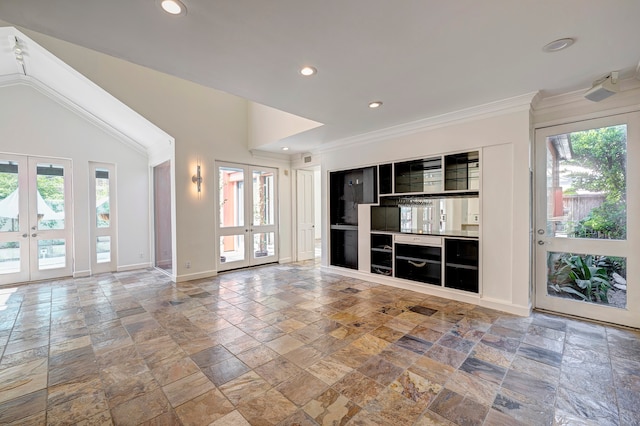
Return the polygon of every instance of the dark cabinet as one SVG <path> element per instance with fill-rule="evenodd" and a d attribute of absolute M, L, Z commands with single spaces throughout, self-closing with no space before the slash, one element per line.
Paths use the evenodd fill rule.
<path fill-rule="evenodd" d="M 444 167 L 445 175 L 445 190 L 473 190 L 479 188 L 479 151 L 444 156 L 445 165 Z"/>
<path fill-rule="evenodd" d="M 478 272 L 478 255 L 479 245 L 477 240 L 449 239 L 445 239 L 445 287 L 468 291 L 477 293 L 479 289 L 478 283 L 479 279 Z"/>
<path fill-rule="evenodd" d="M 371 231 L 400 232 L 400 208 L 396 206 L 371 206 Z"/>
<path fill-rule="evenodd" d="M 333 172 L 329 175 L 329 201 L 330 223 L 330 261 L 331 265 L 354 269 L 358 269 L 358 205 L 376 203 L 378 199 L 377 186 L 377 166 Z"/>
<path fill-rule="evenodd" d="M 392 235 L 376 234 L 371 234 L 371 272 L 374 273 L 388 276 L 392 276 L 392 264 L 393 260 L 392 255 Z"/>
<path fill-rule="evenodd" d="M 441 285 L 442 255 L 440 246 L 425 246 L 409 244 L 395 244 L 395 276 L 397 277 L 430 284 Z"/>
<path fill-rule="evenodd" d="M 382 164 L 378 166 L 379 168 L 379 194 L 392 194 L 393 190 L 392 182 L 393 166 L 392 164 Z"/>
<path fill-rule="evenodd" d="M 442 179 L 442 161 L 440 156 L 435 158 L 423 159 L 394 163 L 395 173 L 395 193 L 429 193 L 441 191 Z"/>

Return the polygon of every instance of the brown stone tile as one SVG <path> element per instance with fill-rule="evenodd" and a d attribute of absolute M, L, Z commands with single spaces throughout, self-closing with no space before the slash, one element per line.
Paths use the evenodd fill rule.
<path fill-rule="evenodd" d="M 389 388 L 397 392 L 403 396 L 415 402 L 424 404 L 427 407 L 431 402 L 443 388 L 443 386 L 437 383 L 429 381 L 429 380 L 409 371 L 405 371 L 394 381 L 389 386 Z"/>
<path fill-rule="evenodd" d="M 370 355 L 376 355 L 383 351 L 390 343 L 387 341 L 374 336 L 369 334 L 367 334 L 356 340 L 351 345 L 360 350 Z"/>
<path fill-rule="evenodd" d="M 302 346 L 285 354 L 284 353 L 284 357 L 291 361 L 295 364 L 301 368 L 305 368 L 317 362 L 322 359 L 325 355 L 324 353 L 312 347 L 308 346 Z"/>
<path fill-rule="evenodd" d="M 395 380 L 402 373 L 403 369 L 383 359 L 382 357 L 377 356 L 371 358 L 358 369 L 359 372 L 371 378 L 385 387 Z"/>
<path fill-rule="evenodd" d="M 191 359 L 201 368 L 203 369 L 219 363 L 225 360 L 233 358 L 233 354 L 221 345 L 216 345 L 191 355 Z"/>
<path fill-rule="evenodd" d="M 459 394 L 464 397 L 469 398 L 482 404 L 490 406 L 493 402 L 500 386 L 497 384 L 483 379 L 465 372 L 458 370 L 450 376 L 449 380 L 446 383 L 446 388 Z"/>
<path fill-rule="evenodd" d="M 81 421 L 86 420 L 100 413 L 108 411 L 109 407 L 105 395 L 101 390 L 85 393 L 81 396 L 56 405 L 49 405 L 47 412 L 47 423 L 50 425 L 64 425 L 75 424 Z"/>
<path fill-rule="evenodd" d="M 163 386 L 193 374 L 201 370 L 199 368 L 190 358 L 186 357 L 179 358 L 182 354 L 178 353 L 176 356 L 162 360 L 155 364 L 150 365 L 152 373 L 160 385 Z"/>
<path fill-rule="evenodd" d="M 405 335 L 403 332 L 396 330 L 385 325 L 384 325 L 375 329 L 368 334 L 384 340 L 390 343 L 392 343 L 396 341 Z"/>
<path fill-rule="evenodd" d="M 89 393 L 94 393 L 103 389 L 103 384 L 98 375 L 92 377 L 90 376 L 74 382 L 69 382 L 48 387 L 47 405 L 51 406 L 61 404 Z"/>
<path fill-rule="evenodd" d="M 266 343 L 266 347 L 267 346 L 279 354 L 283 355 L 304 345 L 303 342 L 289 335 L 285 335 L 270 341 Z"/>
<path fill-rule="evenodd" d="M 384 389 L 384 387 L 372 379 L 357 371 L 353 371 L 334 384 L 332 387 L 350 400 L 354 402 L 361 407 L 365 406 L 367 404 L 372 400 L 376 398 L 379 393 Z"/>
<path fill-rule="evenodd" d="M 360 411 L 360 407 L 353 403 L 347 398 L 329 387 L 327 391 L 307 403 L 303 408 L 306 413 L 320 424 L 344 425 L 356 414 Z"/>
<path fill-rule="evenodd" d="M 219 386 L 251 370 L 249 367 L 237 358 L 233 357 L 220 362 L 203 369 L 204 374 L 217 386 Z"/>
<path fill-rule="evenodd" d="M 352 345 L 349 345 L 332 354 L 331 357 L 336 360 L 351 368 L 358 368 L 372 356 L 360 349 Z"/>
<path fill-rule="evenodd" d="M 43 389 L 38 391 L 20 396 L 0 403 L 0 424 L 10 424 L 12 423 L 21 424 L 23 420 L 33 416 L 37 416 L 46 410 L 47 404 L 47 391 Z"/>
<path fill-rule="evenodd" d="M 240 403 L 237 410 L 253 425 L 273 425 L 288 417 L 296 411 L 296 407 L 279 392 L 273 389 L 265 394 L 257 398 Z"/>
<path fill-rule="evenodd" d="M 0 403 L 47 388 L 47 371 L 48 363 L 46 358 L 41 358 L 22 364 L 20 364 L 0 370 Z"/>
<path fill-rule="evenodd" d="M 451 421 L 457 424 L 474 425 L 482 425 L 483 422 L 489 410 L 489 406 L 477 402 L 447 389 L 443 389 L 430 406 L 430 410 Z"/>
<path fill-rule="evenodd" d="M 446 364 L 444 364 L 427 356 L 423 356 L 410 367 L 409 371 L 413 372 L 433 382 L 444 384 L 456 370 L 456 369 Z"/>
<path fill-rule="evenodd" d="M 268 383 L 254 371 L 250 371 L 220 386 L 219 388 L 228 400 L 235 406 L 242 401 L 252 399 L 264 393 L 270 389 L 271 385 Z"/>
<path fill-rule="evenodd" d="M 233 411 L 233 406 L 218 389 L 213 389 L 189 401 L 176 408 L 176 413 L 184 426 L 197 426 L 205 424 L 209 424 L 219 419 Z"/>
<path fill-rule="evenodd" d="M 273 386 L 275 386 L 295 375 L 299 374 L 302 370 L 290 361 L 285 358 L 280 356 L 254 369 L 257 373 Z"/>
<path fill-rule="evenodd" d="M 269 348 L 265 346 L 259 346 L 241 353 L 236 356 L 251 368 L 255 368 L 268 362 L 280 356 L 279 354 Z"/>
<path fill-rule="evenodd" d="M 253 348 L 260 346 L 261 344 L 259 341 L 248 335 L 245 335 L 241 337 L 230 342 L 225 344 L 224 347 L 234 354 L 239 354 Z"/>
<path fill-rule="evenodd" d="M 435 360 L 439 362 L 450 366 L 456 369 L 463 363 L 467 356 L 466 354 L 435 344 L 425 353 L 426 356 Z"/>
<path fill-rule="evenodd" d="M 327 384 L 331 385 L 353 370 L 352 368 L 344 364 L 337 359 L 332 357 L 327 357 L 307 368 L 306 370 Z"/>
<path fill-rule="evenodd" d="M 251 426 L 241 414 L 236 410 L 235 410 L 227 414 L 210 424 L 210 426 Z"/>
<path fill-rule="evenodd" d="M 284 420 L 279 423 L 278 422 L 278 426 L 316 426 L 319 424 L 307 415 L 302 409 L 300 409 Z M 228 426 L 232 426 L 231 424 Z"/>
<path fill-rule="evenodd" d="M 37 359 L 44 359 L 48 358 L 49 350 L 49 346 L 44 346 L 13 354 L 4 354 L 0 359 L 0 370 L 3 370 L 9 367 L 27 363 L 33 361 Z"/>
<path fill-rule="evenodd" d="M 326 390 L 328 386 L 325 382 L 304 371 L 299 374 L 290 378 L 276 387 L 276 389 L 286 397 L 297 405 L 302 406 Z"/>
<path fill-rule="evenodd" d="M 171 405 L 160 388 L 159 388 L 146 394 L 128 401 L 124 403 L 112 408 L 111 412 L 114 424 L 121 424 L 125 425 L 132 424 L 139 424 L 157 417 L 169 411 Z"/>
<path fill-rule="evenodd" d="M 369 412 L 377 418 L 381 418 L 385 425 L 408 425 L 413 423 L 425 409 L 424 405 L 416 403 L 411 400 L 404 397 L 391 389 L 387 388 L 380 393 L 377 398 L 371 401 L 363 410 Z"/>

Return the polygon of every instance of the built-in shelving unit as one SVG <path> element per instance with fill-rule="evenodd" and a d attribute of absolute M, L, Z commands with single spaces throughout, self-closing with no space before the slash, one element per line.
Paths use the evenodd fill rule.
<path fill-rule="evenodd" d="M 383 164 L 365 168 L 330 173 L 331 245 L 331 265 L 358 269 L 358 232 L 364 232 L 357 224 L 357 204 L 371 203 L 370 218 L 370 251 L 363 248 L 362 256 L 370 256 L 370 263 L 365 262 L 362 267 L 374 274 L 474 293 L 479 291 L 480 168 L 480 151 L 473 151 Z M 368 243 L 367 238 L 359 240 L 362 245 Z M 371 182 L 378 191 L 371 191 Z"/>

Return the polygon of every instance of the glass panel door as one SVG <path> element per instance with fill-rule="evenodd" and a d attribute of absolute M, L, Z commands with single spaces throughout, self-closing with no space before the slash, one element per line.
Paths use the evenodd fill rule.
<path fill-rule="evenodd" d="M 27 157 L 1 154 L 0 159 L 0 284 L 29 281 L 29 241 L 28 194 L 26 186 L 27 180 Z"/>
<path fill-rule="evenodd" d="M 66 160 L 29 157 L 29 187 L 30 233 L 31 280 L 43 279 L 71 275 L 72 271 L 71 228 L 71 195 L 70 162 Z"/>
<path fill-rule="evenodd" d="M 72 164 L 68 160 L 52 159 L 0 154 L 0 284 L 7 284 L 11 283 L 67 276 L 72 274 L 71 187 L 70 173 Z"/>
<path fill-rule="evenodd" d="M 219 204 L 217 234 L 219 239 L 218 270 L 224 270 L 249 266 L 270 262 L 277 260 L 277 223 L 276 178 L 277 174 L 275 169 L 258 168 L 235 164 L 218 163 L 218 198 Z"/>
<path fill-rule="evenodd" d="M 273 169 L 261 169 L 253 168 L 252 171 L 253 200 L 252 204 L 253 214 L 252 225 L 250 231 L 253 235 L 252 256 L 252 264 L 261 264 L 271 262 L 277 260 L 276 243 L 276 208 L 275 201 L 276 179 L 276 171 Z"/>
<path fill-rule="evenodd" d="M 246 218 L 245 168 L 243 166 L 221 165 L 218 169 L 219 203 L 218 221 L 219 251 L 219 269 L 229 269 L 249 266 L 249 258 L 247 254 L 248 245 L 245 240 L 249 230 Z"/>
<path fill-rule="evenodd" d="M 537 130 L 536 136 L 536 186 L 537 190 L 536 237 L 536 307 L 593 319 L 637 327 L 640 325 L 638 287 L 634 282 L 639 269 L 628 261 L 638 254 L 639 247 L 632 242 L 638 239 L 639 206 L 637 198 L 639 177 L 637 173 L 639 162 L 637 149 L 640 132 L 637 113 Z"/>
<path fill-rule="evenodd" d="M 116 250 L 117 244 L 116 219 L 115 172 L 114 164 L 96 163 L 90 163 L 89 168 L 91 178 L 90 183 L 90 195 L 89 199 L 91 228 L 91 253 L 92 259 L 91 263 L 92 273 L 110 272 L 117 270 L 117 255 Z"/>

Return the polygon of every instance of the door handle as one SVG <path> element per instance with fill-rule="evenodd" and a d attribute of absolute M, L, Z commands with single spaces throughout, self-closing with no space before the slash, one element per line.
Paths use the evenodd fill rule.
<path fill-rule="evenodd" d="M 26 233 L 22 234 L 23 239 L 24 238 L 27 238 L 29 236 L 27 235 L 29 234 Z"/>
<path fill-rule="evenodd" d="M 546 243 L 542 240 L 538 240 L 537 243 L 539 245 L 543 245 Z"/>
<path fill-rule="evenodd" d="M 31 227 L 32 230 L 36 230 L 36 226 L 35 225 Z"/>
<path fill-rule="evenodd" d="M 36 237 L 37 235 L 38 234 L 35 233 L 31 234 L 31 237 Z"/>

